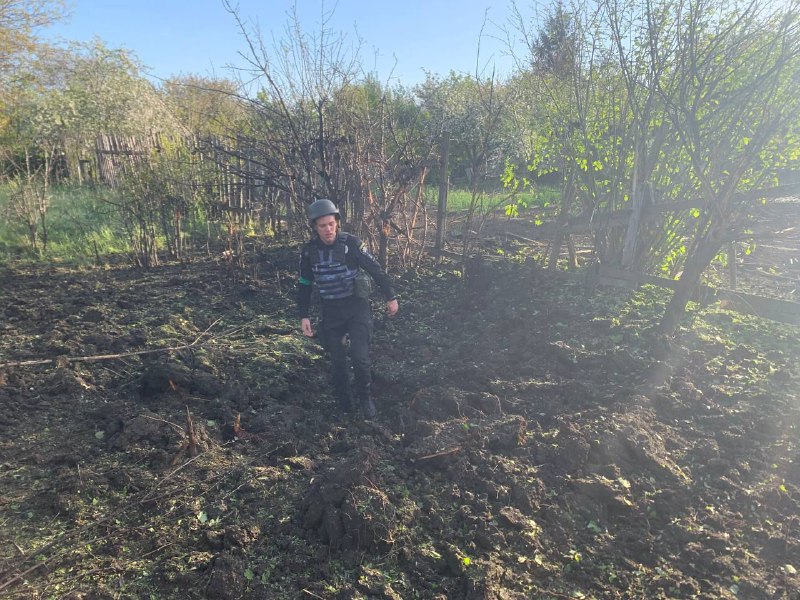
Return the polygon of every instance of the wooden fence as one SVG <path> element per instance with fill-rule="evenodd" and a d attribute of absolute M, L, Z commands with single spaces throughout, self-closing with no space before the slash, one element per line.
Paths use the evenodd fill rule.
<path fill-rule="evenodd" d="M 188 157 L 175 160 L 187 160 L 199 171 L 204 170 L 213 174 L 206 179 L 207 190 L 217 199 L 216 207 L 224 211 L 242 214 L 255 214 L 263 211 L 266 205 L 275 200 L 275 196 L 269 196 L 261 173 L 249 150 L 237 142 L 229 142 L 213 138 L 203 139 L 196 137 L 172 138 L 157 133 L 146 137 L 135 136 L 100 135 L 95 142 L 96 180 L 112 187 L 118 187 L 126 170 L 131 165 L 146 160 L 155 155 L 169 152 L 168 146 L 184 148 Z"/>
<path fill-rule="evenodd" d="M 126 168 L 130 165 L 166 150 L 164 145 L 179 145 L 189 150 L 189 154 L 198 166 L 212 169 L 211 192 L 217 199 L 216 205 L 220 210 L 235 214 L 252 215 L 269 211 L 273 219 L 281 199 L 278 191 L 267 186 L 267 175 L 261 172 L 250 150 L 239 142 L 224 142 L 220 140 L 192 138 L 174 139 L 155 134 L 145 138 L 108 135 L 98 137 L 96 143 L 96 180 L 111 186 L 117 186 Z M 640 203 L 633 209 L 620 210 L 591 219 L 584 217 L 554 221 L 538 230 L 551 240 L 551 251 L 556 257 L 560 252 L 560 247 L 571 235 L 595 233 L 611 227 L 626 228 L 626 246 L 634 239 L 640 227 L 661 219 L 666 214 L 702 207 L 695 203 L 674 202 L 670 203 Z M 735 246 L 731 244 L 728 264 L 730 289 L 714 289 L 704 286 L 698 292 L 705 297 L 723 301 L 733 309 L 796 325 L 800 323 L 800 303 L 766 297 L 737 290 L 739 276 Z M 602 266 L 588 275 L 593 284 L 622 285 L 626 286 L 648 284 L 674 289 L 677 281 L 625 269 Z M 742 201 L 766 197 L 774 198 L 797 194 L 800 184 L 793 183 L 736 199 Z"/>

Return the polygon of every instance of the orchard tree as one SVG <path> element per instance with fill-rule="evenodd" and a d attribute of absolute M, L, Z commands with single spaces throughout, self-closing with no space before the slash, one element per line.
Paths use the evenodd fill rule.
<path fill-rule="evenodd" d="M 426 216 L 424 185 L 429 169 L 434 146 L 438 139 L 436 132 L 432 131 L 410 92 L 400 88 L 391 89 L 383 85 L 374 77 L 368 76 L 363 82 L 344 88 L 337 93 L 334 106 L 340 128 L 340 142 L 347 175 L 343 182 L 352 219 L 360 234 L 371 241 L 383 266 L 387 266 L 390 240 L 395 240 L 397 255 L 404 267 L 418 263 L 424 243 Z M 415 231 L 419 223 L 423 224 L 423 240 L 418 240 Z"/>
<path fill-rule="evenodd" d="M 193 135 L 203 138 L 211 136 L 225 137 L 236 131 L 245 133 L 249 117 L 247 103 L 240 97 L 238 84 L 233 80 L 222 78 L 211 78 L 194 75 L 188 75 L 167 79 L 161 87 L 160 91 L 168 107 L 180 123 Z"/>
<path fill-rule="evenodd" d="M 38 37 L 39 30 L 64 17 L 64 3 L 58 0 L 2 0 L 0 4 L 0 160 L 6 161 L 12 156 L 22 157 L 13 147 L 15 135 L 13 119 L 21 112 L 22 106 L 31 105 L 32 88 L 38 88 L 37 76 L 39 56 L 49 49 Z M 7 172 L 8 163 L 0 172 Z"/>
<path fill-rule="evenodd" d="M 67 124 L 66 129 L 65 149 L 71 173 L 82 176 L 78 165 L 81 160 L 94 159 L 95 141 L 101 135 L 133 136 L 145 140 L 150 134 L 184 135 L 186 130 L 172 113 L 156 89 L 143 75 L 142 65 L 134 55 L 125 50 L 107 48 L 99 39 L 89 44 L 73 44 L 66 53 L 64 60 L 62 89 L 63 101 L 63 118 Z"/>
<path fill-rule="evenodd" d="M 442 79 L 429 75 L 424 83 L 416 88 L 416 93 L 433 129 L 448 138 L 450 159 L 454 171 L 458 172 L 470 193 L 470 198 L 462 233 L 462 258 L 466 259 L 469 255 L 487 216 L 505 200 L 494 205 L 487 203 L 487 192 L 496 189 L 500 184 L 507 156 L 515 151 L 515 138 L 517 134 L 512 128 L 510 112 L 514 101 L 516 88 L 500 82 L 492 75 L 488 77 L 461 75 L 452 72 L 448 78 Z M 448 178 L 448 173 L 439 173 L 440 178 Z"/>
<path fill-rule="evenodd" d="M 66 48 L 41 47 L 17 74 L 18 85 L 6 94 L 8 125 L 3 131 L 6 156 L 10 152 L 22 156 L 21 148 L 34 144 L 46 137 L 48 147 L 56 146 L 66 162 L 69 174 L 80 179 L 79 161 L 94 159 L 95 141 L 102 134 L 146 136 L 152 132 L 176 133 L 181 131 L 180 125 L 151 84 L 142 76 L 139 62 L 127 51 L 110 49 L 97 40 L 89 45 L 73 44 Z M 33 156 L 38 154 L 37 148 L 28 148 Z"/>
<path fill-rule="evenodd" d="M 514 177 L 507 178 L 513 185 L 534 184 L 539 177 L 555 174 L 563 185 L 555 237 L 550 250 L 549 267 L 555 269 L 560 253 L 567 221 L 572 216 L 580 215 L 591 218 L 605 211 L 613 211 L 619 206 L 621 193 L 620 180 L 623 176 L 626 154 L 620 146 L 618 134 L 625 120 L 628 109 L 618 67 L 609 59 L 610 49 L 607 36 L 597 22 L 597 11 L 590 6 L 574 4 L 567 7 L 560 3 L 527 21 L 514 6 L 508 35 L 522 41 L 523 50 L 514 56 L 521 71 L 514 80 L 527 107 L 527 115 L 520 110 L 521 129 L 529 131 L 526 165 L 514 165 Z M 614 253 L 614 240 L 600 233 L 595 240 L 600 256 Z"/>
<path fill-rule="evenodd" d="M 0 101 L 2 101 L 3 92 L 12 89 L 23 80 L 19 75 L 25 73 L 24 67 L 37 52 L 42 45 L 37 35 L 39 30 L 59 20 L 63 19 L 65 15 L 64 2 L 60 0 L 1 0 L 0 5 Z"/>
<path fill-rule="evenodd" d="M 12 220 L 24 227 L 31 249 L 38 253 L 47 252 L 48 226 L 47 215 L 50 204 L 50 186 L 63 157 L 63 143 L 65 124 L 62 115 L 62 100 L 56 84 L 59 70 L 53 68 L 53 63 L 47 60 L 48 48 L 40 47 L 37 54 L 30 56 L 23 70 L 15 74 L 15 86 L 6 89 L 4 114 L 6 119 L 0 131 L 0 163 L 2 167 L 2 180 L 9 184 L 10 195 L 7 210 Z"/>
<path fill-rule="evenodd" d="M 282 39 L 267 48 L 258 32 L 247 28 L 237 13 L 229 7 L 249 43 L 248 66 L 241 74 L 256 89 L 242 95 L 249 99 L 253 116 L 251 134 L 241 141 L 247 145 L 247 161 L 256 171 L 255 178 L 285 201 L 285 213 L 294 224 L 306 229 L 305 207 L 316 198 L 329 198 L 341 209 L 344 223 L 370 241 L 382 262 L 387 262 L 389 240 L 404 240 L 406 259 L 414 222 L 414 207 L 420 207 L 421 197 L 411 198 L 412 189 L 421 189 L 434 136 L 424 127 L 418 110 L 408 95 L 401 90 L 390 90 L 373 76 L 364 72 L 360 57 L 360 41 L 351 42 L 344 34 L 332 31 L 329 26 L 332 13 L 323 13 L 319 29 L 310 32 L 303 29 L 295 11 L 291 16 Z"/>
<path fill-rule="evenodd" d="M 536 173 L 548 168 L 562 168 L 567 182 L 558 225 L 565 225 L 569 214 L 584 214 L 594 223 L 596 253 L 601 262 L 637 270 L 662 269 L 681 273 L 676 291 L 660 324 L 665 332 L 674 331 L 703 272 L 727 242 L 742 237 L 753 200 L 787 192 L 770 190 L 780 169 L 798 159 L 797 116 L 800 112 L 797 90 L 799 54 L 798 1 L 757 3 L 734 0 L 660 0 L 656 2 L 601 0 L 595 3 L 569 6 L 575 51 L 572 66 L 548 59 L 562 19 L 557 15 L 535 23 L 555 33 L 537 36 L 520 18 L 515 22 L 531 54 L 517 63 L 525 67 L 517 79 L 527 82 L 532 124 L 538 127 L 528 168 Z M 638 221 L 647 206 L 664 217 L 645 226 Z M 614 220 L 624 208 L 633 216 L 625 227 Z M 557 236 L 549 262 L 554 266 L 561 243 Z"/>
<path fill-rule="evenodd" d="M 662 331 L 673 333 L 702 274 L 725 244 L 744 235 L 753 202 L 772 195 L 779 170 L 788 164 L 799 165 L 800 157 L 797 116 L 800 112 L 800 96 L 797 92 L 800 79 L 800 4 L 795 0 L 758 3 L 745 3 L 734 0 L 717 0 L 712 2 L 690 2 L 669 6 L 677 15 L 673 27 L 662 36 L 654 38 L 665 50 L 651 53 L 657 61 L 669 58 L 669 64 L 655 65 L 665 74 L 658 80 L 658 91 L 665 108 L 665 117 L 677 137 L 677 143 L 686 161 L 686 175 L 696 190 L 697 212 L 682 274 L 661 322 Z"/>
<path fill-rule="evenodd" d="M 270 47 L 265 44 L 259 31 L 248 27 L 235 8 L 226 2 L 226 6 L 235 19 L 248 44 L 247 66 L 239 73 L 250 87 L 241 91 L 242 97 L 248 99 L 254 116 L 252 138 L 248 143 L 257 154 L 256 161 L 265 184 L 281 191 L 289 200 L 290 215 L 302 222 L 306 204 L 317 198 L 328 198 L 338 205 L 344 200 L 337 182 L 339 163 L 335 155 L 340 136 L 333 109 L 333 101 L 337 92 L 357 82 L 362 71 L 357 46 L 353 46 L 343 34 L 332 32 L 328 25 L 331 13 L 325 14 L 318 30 L 312 33 L 304 31 L 296 12 L 292 13 L 285 29 L 285 36 Z"/>

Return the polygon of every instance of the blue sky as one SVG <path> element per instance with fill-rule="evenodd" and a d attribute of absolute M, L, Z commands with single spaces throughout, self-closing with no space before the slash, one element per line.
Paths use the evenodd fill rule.
<path fill-rule="evenodd" d="M 497 25 L 506 25 L 510 11 L 509 0 L 492 5 L 485 0 L 370 0 L 340 0 L 324 3 L 325 11 L 334 10 L 328 28 L 345 34 L 355 42 L 357 32 L 364 42 L 361 52 L 363 64 L 385 81 L 395 63 L 392 82 L 413 85 L 425 79 L 423 70 L 445 76 L 452 70 L 474 74 L 480 39 L 482 65 L 496 65 L 498 74 L 506 75 L 512 71 L 505 44 L 496 39 L 501 34 Z M 46 38 L 88 42 L 97 36 L 112 48 L 123 48 L 133 51 L 154 79 L 190 74 L 226 76 L 228 64 L 244 64 L 238 53 L 246 51 L 246 46 L 233 18 L 225 9 L 221 0 L 128 0 L 124 1 L 70 0 L 71 17 L 65 22 L 55 25 L 44 32 Z M 265 42 L 271 45 L 273 37 L 285 37 L 284 29 L 295 0 L 230 0 L 245 21 L 258 24 Z M 323 6 L 319 0 L 297 0 L 296 4 L 303 31 L 319 31 Z M 484 37 L 479 38 L 485 19 Z M 531 3 L 519 2 L 521 8 Z"/>

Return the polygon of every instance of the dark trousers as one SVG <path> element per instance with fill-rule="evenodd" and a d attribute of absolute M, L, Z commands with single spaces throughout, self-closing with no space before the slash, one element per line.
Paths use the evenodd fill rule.
<path fill-rule="evenodd" d="M 347 359 L 349 354 L 352 364 L 355 382 L 355 389 L 358 399 L 363 402 L 370 397 L 371 376 L 370 343 L 372 328 L 371 313 L 369 303 L 366 299 L 354 297 L 342 300 L 326 301 L 322 302 L 322 342 L 330 357 L 332 378 L 335 394 L 340 407 L 348 409 L 351 404 L 350 378 Z"/>

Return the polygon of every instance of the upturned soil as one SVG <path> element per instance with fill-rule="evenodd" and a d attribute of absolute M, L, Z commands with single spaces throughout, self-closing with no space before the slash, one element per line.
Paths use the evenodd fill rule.
<path fill-rule="evenodd" d="M 0 598 L 415 599 L 707 598 L 800 599 L 800 379 L 798 329 L 721 309 L 693 307 L 684 327 L 670 339 L 653 329 L 665 301 L 664 291 L 599 288 L 588 294 L 581 283 L 555 278 L 509 251 L 496 261 L 475 262 L 462 277 L 453 268 L 425 269 L 397 276 L 401 313 L 388 320 L 375 305 L 374 366 L 378 419 L 337 415 L 327 377 L 325 356 L 316 342 L 300 336 L 293 309 L 295 247 L 264 252 L 244 273 L 207 259 L 143 272 L 125 267 L 79 270 L 62 267 L 0 267 L 0 471 Z"/>

